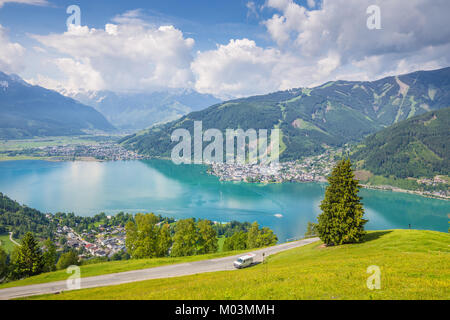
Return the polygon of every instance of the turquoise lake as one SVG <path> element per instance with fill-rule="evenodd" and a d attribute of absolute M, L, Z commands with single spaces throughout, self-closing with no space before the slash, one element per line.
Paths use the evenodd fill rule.
<path fill-rule="evenodd" d="M 122 211 L 131 213 L 150 212 L 179 219 L 188 217 L 207 218 L 213 221 L 258 221 L 260 225 L 272 228 L 282 242 L 287 240 L 301 237 L 305 233 L 307 221 L 315 221 L 320 212 L 319 205 L 325 192 L 325 184 L 313 183 L 253 184 L 229 182 L 220 182 L 218 178 L 207 174 L 205 166 L 185 165 L 178 166 L 169 161 L 159 160 L 147 160 L 145 161 L 89 162 L 8 161 L 0 163 L 0 191 L 14 200 L 45 212 L 73 212 L 78 215 L 87 216 L 102 212 L 115 213 Z M 370 230 L 379 229 L 407 228 L 426 229 L 447 232 L 450 209 L 450 201 L 426 198 L 408 194 L 362 189 L 360 193 L 365 209 L 365 218 L 369 220 L 365 228 Z"/>

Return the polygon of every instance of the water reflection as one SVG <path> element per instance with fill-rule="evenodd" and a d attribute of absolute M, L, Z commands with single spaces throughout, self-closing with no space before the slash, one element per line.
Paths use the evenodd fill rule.
<path fill-rule="evenodd" d="M 38 161 L 17 161 L 0 163 L 0 191 L 21 202 L 45 212 L 65 211 L 83 215 L 92 215 L 100 212 L 113 213 L 121 211 L 134 213 L 139 212 L 152 212 L 177 218 L 194 217 L 220 221 L 238 220 L 243 221 L 257 221 L 262 225 L 272 227 L 282 241 L 302 236 L 309 221 L 315 221 L 320 211 L 319 206 L 324 194 L 324 185 L 315 183 L 288 183 L 267 185 L 225 182 L 221 182 L 215 177 L 207 174 L 204 166 L 184 165 L 177 166 L 169 161 L 151 160 L 152 161 L 95 162 L 66 162 L 62 163 Z M 414 228 L 447 231 L 448 220 L 447 215 L 450 211 L 450 205 L 447 201 L 423 198 L 413 195 L 362 189 L 361 193 L 369 222 L 366 228 L 373 229 L 408 228 L 409 223 Z M 274 216 L 281 213 L 282 217 Z"/>

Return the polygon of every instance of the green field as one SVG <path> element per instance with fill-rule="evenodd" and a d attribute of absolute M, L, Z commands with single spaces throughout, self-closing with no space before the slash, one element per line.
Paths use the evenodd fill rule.
<path fill-rule="evenodd" d="M 220 252 L 212 254 L 183 257 L 176 257 L 145 259 L 137 259 L 118 261 L 112 261 L 93 264 L 81 265 L 81 277 L 86 277 L 136 270 L 155 267 L 172 264 L 190 262 L 208 259 L 218 258 L 241 253 L 243 251 L 230 251 L 226 252 Z M 0 289 L 19 286 L 51 282 L 56 281 L 65 280 L 69 277 L 65 270 L 66 269 L 42 274 L 21 280 L 0 284 Z"/>
<path fill-rule="evenodd" d="M 144 281 L 114 286 L 82 290 L 37 297 L 31 299 L 253 299 L 257 300 L 278 299 L 450 299 L 450 234 L 431 231 L 403 230 L 384 231 L 370 232 L 363 243 L 330 247 L 322 247 L 317 243 L 283 252 L 268 258 L 268 263 L 241 270 L 200 274 L 191 276 Z M 369 290 L 366 284 L 367 278 L 371 275 L 365 272 L 370 265 L 377 265 L 381 270 L 381 290 Z"/>
<path fill-rule="evenodd" d="M 96 141 L 89 136 L 77 136 L 71 137 L 50 137 L 29 139 L 15 140 L 0 140 L 0 151 L 8 151 L 19 150 L 49 146 L 63 145 L 72 144 L 96 144 Z"/>
<path fill-rule="evenodd" d="M 218 238 L 218 252 L 222 252 L 223 250 L 223 246 L 226 239 L 226 237 L 224 236 L 222 236 Z"/>
<path fill-rule="evenodd" d="M 12 252 L 14 245 L 9 238 L 9 234 L 0 234 L 0 243 L 1 247 L 2 247 L 8 252 Z"/>
<path fill-rule="evenodd" d="M 22 151 L 24 150 L 50 146 L 75 145 L 96 145 L 100 141 L 112 141 L 119 138 L 115 136 L 89 135 L 84 135 L 82 136 L 67 136 L 45 137 L 38 137 L 30 139 L 4 140 L 0 140 L 0 161 L 27 160 L 52 160 L 52 157 L 45 157 L 26 154 L 22 155 L 9 156 L 5 153 L 12 151 Z"/>

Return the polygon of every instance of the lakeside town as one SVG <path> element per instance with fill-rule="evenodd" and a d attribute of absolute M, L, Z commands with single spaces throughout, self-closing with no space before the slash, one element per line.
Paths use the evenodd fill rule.
<path fill-rule="evenodd" d="M 25 156 L 50 159 L 54 161 L 88 160 L 97 161 L 109 161 L 132 160 L 139 160 L 146 159 L 146 157 L 124 148 L 120 145 L 114 142 L 101 142 L 96 144 L 70 144 L 58 145 L 44 146 L 33 148 L 29 148 L 21 150 L 5 151 L 2 153 L 9 157 Z"/>
<path fill-rule="evenodd" d="M 271 165 L 249 164 L 239 164 L 213 163 L 208 170 L 208 173 L 219 177 L 219 181 L 240 181 L 254 183 L 270 183 L 293 182 L 326 182 L 326 176 L 330 174 L 332 169 L 332 165 L 328 166 L 318 167 L 311 166 L 311 163 L 307 161 L 303 162 L 291 161 Z"/>
<path fill-rule="evenodd" d="M 87 259 L 95 257 L 106 257 L 111 258 L 115 254 L 123 252 L 126 252 L 125 240 L 126 236 L 125 228 L 121 226 L 109 226 L 99 225 L 98 231 L 93 229 L 84 231 L 83 233 L 79 234 L 69 226 L 58 226 L 55 232 L 57 248 L 62 251 L 65 246 L 80 253 L 79 256 L 80 259 Z M 52 218 L 52 215 L 47 215 L 47 218 Z"/>
<path fill-rule="evenodd" d="M 240 181 L 258 183 L 304 182 L 327 182 L 326 178 L 331 172 L 338 158 L 337 155 L 342 154 L 343 149 L 334 150 L 328 149 L 325 153 L 315 156 L 307 157 L 301 160 L 295 161 L 290 161 L 267 165 L 255 164 L 238 164 L 216 163 L 211 164 L 207 172 L 218 177 L 222 181 Z"/>
<path fill-rule="evenodd" d="M 220 181 L 229 181 L 253 183 L 311 182 L 325 182 L 333 167 L 340 158 L 351 151 L 349 145 L 341 148 L 326 147 L 326 151 L 319 155 L 307 157 L 300 160 L 281 162 L 271 165 L 247 164 L 210 163 L 207 170 L 208 173 L 218 177 Z M 115 141 L 107 140 L 97 142 L 93 144 L 73 143 L 39 146 L 17 150 L 6 150 L 0 151 L 0 158 L 5 155 L 7 160 L 22 157 L 33 159 L 42 159 L 54 161 L 105 161 L 138 160 L 149 159 L 149 157 L 126 149 Z M 450 200 L 450 190 L 448 181 L 439 176 L 431 178 L 422 178 L 415 181 L 422 187 L 418 190 L 405 189 L 387 184 L 372 184 L 360 178 L 362 188 L 408 193 L 429 197 Z"/>
<path fill-rule="evenodd" d="M 271 183 L 294 182 L 327 182 L 327 178 L 331 173 L 332 169 L 335 165 L 339 156 L 347 151 L 340 149 L 336 150 L 328 149 L 325 153 L 315 156 L 307 157 L 301 160 L 282 162 L 270 165 L 252 164 L 238 164 L 216 163 L 210 164 L 207 172 L 212 175 L 219 177 L 219 181 L 229 181 L 255 183 Z M 388 185 L 374 185 L 366 182 L 359 185 L 364 188 L 388 191 L 414 194 L 427 197 L 450 200 L 450 192 L 449 188 L 445 189 L 438 188 L 440 186 L 448 186 L 448 181 L 439 176 L 432 178 L 427 178 L 417 179 L 417 183 L 425 187 L 437 188 L 436 190 L 410 190 Z"/>

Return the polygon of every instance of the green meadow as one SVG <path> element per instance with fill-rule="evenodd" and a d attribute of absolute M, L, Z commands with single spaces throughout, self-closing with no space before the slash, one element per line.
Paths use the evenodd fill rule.
<path fill-rule="evenodd" d="M 6 252 L 12 252 L 12 251 L 14 247 L 14 243 L 10 240 L 9 236 L 10 235 L 6 233 L 4 234 L 0 234 L 0 246 L 4 248 Z"/>
<path fill-rule="evenodd" d="M 150 268 L 166 265 L 218 258 L 238 254 L 243 251 L 229 251 L 227 252 L 220 252 L 212 254 L 200 255 L 184 257 L 171 257 L 163 258 L 141 259 L 137 259 L 103 262 L 95 264 L 88 264 L 80 266 L 81 277 L 88 277 L 114 273 Z M 0 289 L 12 287 L 21 286 L 44 283 L 65 280 L 69 277 L 65 269 L 53 272 L 45 273 L 39 275 L 16 281 L 0 284 Z"/>
<path fill-rule="evenodd" d="M 333 247 L 323 247 L 319 242 L 286 251 L 268 258 L 267 263 L 241 270 L 199 274 L 175 278 L 159 279 L 105 287 L 66 292 L 60 294 L 31 297 L 31 299 L 254 299 L 258 300 L 275 299 L 450 299 L 450 234 L 431 231 L 405 230 L 389 230 L 387 231 L 372 231 L 367 234 L 364 242 Z M 380 289 L 368 290 L 367 279 L 372 274 L 367 273 L 367 268 L 374 265 L 380 267 Z"/>

